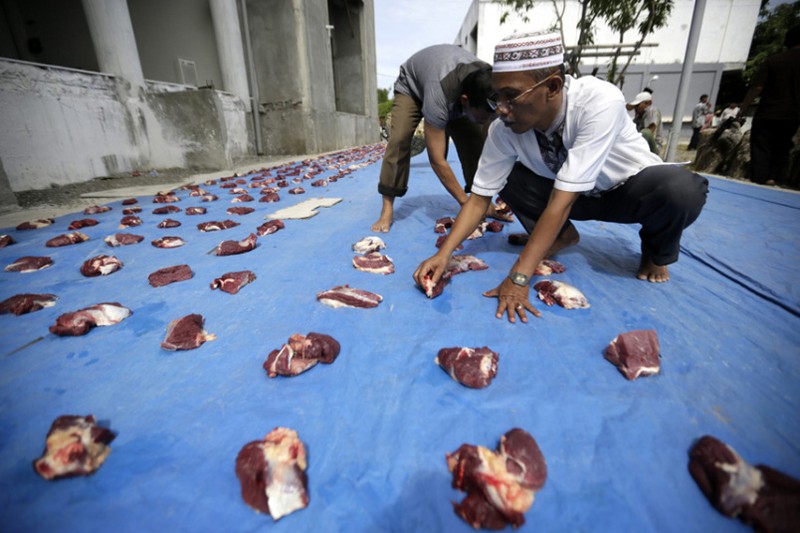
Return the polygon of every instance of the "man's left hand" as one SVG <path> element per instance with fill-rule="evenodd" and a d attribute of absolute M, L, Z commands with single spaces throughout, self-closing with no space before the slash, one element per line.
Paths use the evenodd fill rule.
<path fill-rule="evenodd" d="M 493 218 L 501 221 L 510 222 L 514 221 L 512 213 L 506 214 L 499 212 L 496 205 L 493 202 L 489 207 L 486 213 L 486 217 Z"/>
<path fill-rule="evenodd" d="M 521 286 L 513 283 L 508 277 L 497 287 L 482 294 L 485 296 L 498 298 L 498 304 L 496 314 L 496 318 L 502 318 L 505 313 L 507 313 L 509 322 L 515 323 L 517 315 L 523 323 L 527 323 L 528 320 L 526 310 L 537 317 L 541 317 L 541 313 L 530 303 L 529 298 L 530 286 Z"/>

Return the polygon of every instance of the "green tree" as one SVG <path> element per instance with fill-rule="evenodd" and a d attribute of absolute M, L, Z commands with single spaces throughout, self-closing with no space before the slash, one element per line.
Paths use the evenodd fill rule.
<path fill-rule="evenodd" d="M 786 32 L 790 28 L 800 23 L 800 2 L 781 4 L 771 10 L 767 8 L 767 3 L 763 2 L 759 15 L 760 19 L 755 30 L 743 76 L 748 83 L 764 61 L 770 56 L 782 50 Z"/>
<path fill-rule="evenodd" d="M 618 43 L 623 45 L 627 32 L 636 31 L 635 43 L 632 50 L 625 54 L 629 56 L 620 68 L 619 63 L 622 52 L 622 46 L 617 46 L 611 57 L 607 76 L 607 80 L 620 86 L 624 83 L 624 75 L 632 60 L 639 51 L 645 39 L 657 29 L 665 25 L 674 4 L 673 0 L 577 0 L 580 10 L 577 44 L 569 49 L 566 57 L 569 72 L 580 76 L 579 64 L 585 48 L 594 44 L 596 24 L 603 22 L 612 30 L 618 34 Z M 563 40 L 563 18 L 566 8 L 566 0 L 493 0 L 509 8 L 501 17 L 501 23 L 505 22 L 512 11 L 516 12 L 526 23 L 529 19 L 526 14 L 538 2 L 549 1 L 553 8 L 557 23 L 551 29 L 560 32 Z"/>
<path fill-rule="evenodd" d="M 380 88 L 377 90 L 378 102 L 378 115 L 382 123 L 386 116 L 391 110 L 393 104 L 393 100 L 389 98 L 389 88 L 384 89 Z"/>

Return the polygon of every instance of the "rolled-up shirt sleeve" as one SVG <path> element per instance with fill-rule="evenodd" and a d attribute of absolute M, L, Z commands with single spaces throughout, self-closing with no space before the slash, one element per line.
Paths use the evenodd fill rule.
<path fill-rule="evenodd" d="M 503 130 L 504 126 L 501 120 L 495 120 L 491 125 L 481 155 L 471 189 L 472 192 L 482 196 L 492 196 L 502 190 L 517 159 L 516 150 Z"/>

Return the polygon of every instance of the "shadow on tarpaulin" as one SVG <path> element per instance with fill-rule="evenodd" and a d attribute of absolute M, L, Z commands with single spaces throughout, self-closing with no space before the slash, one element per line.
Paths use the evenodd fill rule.
<path fill-rule="evenodd" d="M 141 244 L 109 249 L 102 238 L 118 231 L 122 205 L 94 217 L 101 223 L 83 230 L 91 240 L 64 248 L 44 248 L 44 241 L 63 232 L 81 213 L 58 218 L 52 226 L 33 231 L 3 230 L 18 242 L 0 250 L 3 267 L 23 255 L 50 255 L 55 265 L 31 274 L 0 272 L 0 300 L 21 292 L 57 294 L 56 306 L 22 316 L 0 315 L 0 426 L 0 522 L 7 531 L 84 531 L 112 523 L 115 530 L 246 531 L 471 531 L 451 510 L 464 495 L 452 489 L 444 455 L 467 443 L 494 448 L 505 431 L 518 426 L 535 436 L 547 460 L 549 476 L 527 516 L 526 531 L 747 531 L 746 527 L 712 509 L 689 476 L 687 451 L 697 437 L 710 433 L 734 447 L 745 459 L 800 477 L 800 339 L 797 224 L 800 195 L 713 178 L 705 211 L 684 236 L 681 256 L 667 284 L 650 284 L 633 278 L 638 261 L 638 227 L 592 222 L 578 223 L 582 241 L 557 257 L 568 269 L 556 277 L 583 290 L 592 307 L 568 311 L 535 302 L 543 317 L 516 325 L 494 318 L 496 302 L 480 294 L 501 282 L 521 249 L 507 244 L 507 234 L 522 231 L 518 222 L 465 244 L 465 252 L 482 258 L 491 268 L 456 276 L 438 299 L 427 300 L 410 278 L 418 263 L 435 251 L 434 220 L 458 210 L 427 165 L 414 166 L 408 195 L 396 201 L 397 219 L 390 233 L 382 235 L 398 272 L 384 276 L 354 270 L 351 245 L 368 234 L 381 206 L 377 188 L 379 162 L 303 196 L 284 195 L 278 204 L 252 203 L 254 213 L 238 217 L 225 214 L 231 197 L 221 189 L 219 202 L 204 203 L 180 190 L 178 207 L 206 206 L 206 216 L 167 215 L 183 223 L 179 228 L 159 229 L 151 197 L 139 197 L 144 225 L 126 231 L 146 236 Z M 233 463 L 242 446 L 279 426 L 294 428 L 308 449 L 309 507 L 276 521 L 249 508 L 242 501 Z M 30 463 L 41 454 L 49 424 L 61 414 L 93 415 L 118 434 L 106 463 L 93 476 L 48 482 L 35 475 Z M 342 352 L 333 365 L 319 365 L 298 377 L 268 379 L 261 366 L 267 355 L 294 333 L 327 332 L 341 342 Z M 629 383 L 601 354 L 618 332 L 646 328 L 656 329 L 662 346 L 662 373 Z M 497 378 L 484 390 L 462 388 L 432 362 L 439 348 L 452 346 L 488 346 L 500 354 Z M 343 198 L 342 202 L 307 220 L 285 220 L 286 229 L 260 239 L 252 252 L 222 258 L 206 253 L 222 240 L 245 238 L 269 213 L 312 196 Z M 115 326 L 96 328 L 83 337 L 57 337 L 47 332 L 60 314 L 110 300 L 131 308 L 133 315 Z M 190 313 L 203 314 L 206 330 L 218 336 L 194 351 L 167 352 L 159 347 L 170 321 Z M 317 292 L 344 284 L 382 294 L 384 301 L 375 309 L 332 309 L 315 301 Z M 82 261 L 99 254 L 114 254 L 125 264 L 117 273 L 87 279 L 78 272 Z M 235 295 L 210 290 L 210 281 L 224 273 L 246 268 L 258 278 Z M 158 288 L 148 286 L 149 272 L 184 263 L 195 271 L 192 279 Z M 233 218 L 242 225 L 222 232 L 200 233 L 197 222 Z M 187 245 L 173 249 L 155 249 L 149 241 L 164 235 L 181 235 Z M 44 339 L 12 355 L 4 354 L 40 336 Z"/>

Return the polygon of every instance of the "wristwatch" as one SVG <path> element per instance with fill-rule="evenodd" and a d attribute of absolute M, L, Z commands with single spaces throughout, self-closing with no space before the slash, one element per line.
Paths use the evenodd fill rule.
<path fill-rule="evenodd" d="M 511 272 L 508 277 L 514 284 L 521 286 L 528 286 L 530 281 L 530 277 L 526 275 L 519 272 Z"/>

